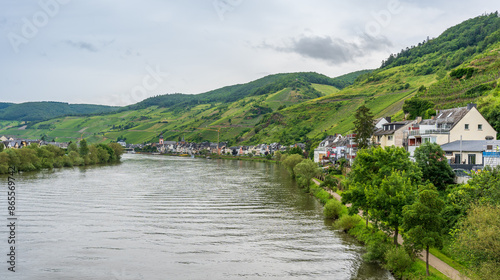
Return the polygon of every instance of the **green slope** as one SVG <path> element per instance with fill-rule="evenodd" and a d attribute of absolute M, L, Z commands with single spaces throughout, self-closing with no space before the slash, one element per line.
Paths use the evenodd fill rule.
<path fill-rule="evenodd" d="M 16 104 L 10 103 L 0 103 L 0 120 L 34 121 L 45 120 L 66 115 L 84 115 L 110 112 L 118 110 L 118 107 L 84 104 L 71 104 L 60 102 L 27 102 L 25 103 Z"/>

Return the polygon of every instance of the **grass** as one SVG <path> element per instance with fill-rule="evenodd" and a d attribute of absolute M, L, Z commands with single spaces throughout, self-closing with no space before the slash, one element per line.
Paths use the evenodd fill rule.
<path fill-rule="evenodd" d="M 435 248 L 430 248 L 430 250 L 429 252 L 447 264 L 457 270 L 461 272 L 466 270 L 465 267 L 460 264 L 454 260 L 444 254 L 439 250 Z"/>
<path fill-rule="evenodd" d="M 426 263 L 423 261 L 419 259 L 413 264 L 411 269 L 418 275 L 419 275 L 423 278 L 424 277 L 429 280 L 448 280 L 451 279 L 433 267 L 429 265 L 429 271 L 430 275 L 429 277 L 425 277 L 426 271 Z M 415 279 L 421 279 L 419 278 L 421 277 L 417 278 Z"/>

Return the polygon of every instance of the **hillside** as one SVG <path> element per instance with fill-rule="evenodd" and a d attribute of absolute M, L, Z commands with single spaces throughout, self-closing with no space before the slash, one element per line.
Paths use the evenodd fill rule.
<path fill-rule="evenodd" d="M 17 135 L 33 138 L 46 137 L 60 141 L 69 141 L 83 136 L 92 142 L 107 142 L 125 138 L 128 143 L 156 142 L 161 133 L 168 141 L 184 138 L 188 141 L 216 141 L 219 128 L 221 141 L 249 144 L 279 142 L 283 144 L 302 142 L 314 145 L 328 134 L 349 132 L 353 127 L 353 112 L 364 103 L 377 117 L 390 116 L 397 120 L 405 118 L 402 108 L 406 101 L 413 97 L 431 102 L 430 111 L 463 105 L 469 102 L 478 102 L 480 110 L 500 132 L 500 98 L 497 84 L 500 77 L 500 17 L 495 13 L 468 20 L 447 30 L 440 36 L 407 49 L 396 55 L 390 55 L 379 69 L 356 72 L 333 79 L 317 73 L 296 73 L 272 75 L 244 84 L 230 86 L 197 95 L 171 94 L 153 97 L 104 116 L 68 116 L 38 123 L 29 123 L 26 127 L 18 123 L 0 123 L 0 134 Z"/>
<path fill-rule="evenodd" d="M 102 113 L 106 113 L 118 110 L 118 107 L 84 104 L 71 104 L 60 102 L 28 102 L 19 104 L 9 103 L 0 103 L 0 120 L 19 121 L 37 121 L 46 120 L 66 115 L 84 115 Z"/>

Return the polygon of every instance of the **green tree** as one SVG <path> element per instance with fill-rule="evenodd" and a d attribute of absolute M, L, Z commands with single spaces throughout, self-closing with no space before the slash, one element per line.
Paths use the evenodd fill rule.
<path fill-rule="evenodd" d="M 415 150 L 414 155 L 417 164 L 421 169 L 423 178 L 428 179 L 432 183 L 440 190 L 445 190 L 447 184 L 452 184 L 454 181 L 454 175 L 453 171 L 448 163 L 444 152 L 441 148 L 437 143 L 432 143 L 428 142 L 423 144 Z"/>
<path fill-rule="evenodd" d="M 402 227 L 405 232 L 405 244 L 407 243 L 411 244 L 414 248 L 419 250 L 426 249 L 426 273 L 429 277 L 429 247 L 442 247 L 443 236 L 442 233 L 444 220 L 441 214 L 444 204 L 443 200 L 439 197 L 439 193 L 435 187 L 431 183 L 420 187 L 416 201 L 412 204 L 403 207 L 403 222 Z"/>
<path fill-rule="evenodd" d="M 472 178 L 465 184 L 455 185 L 450 188 L 447 197 L 447 202 L 444 212 L 444 216 L 447 222 L 447 228 L 451 229 L 456 225 L 457 221 L 464 218 L 472 205 L 484 205 L 488 204 L 493 205 L 500 205 L 500 166 L 493 168 L 487 165 L 484 169 L 478 172 L 472 172 Z"/>
<path fill-rule="evenodd" d="M 402 223 L 403 217 L 403 207 L 412 204 L 415 198 L 416 190 L 416 184 L 412 182 L 410 178 L 407 177 L 405 172 L 396 171 L 382 180 L 380 187 L 372 186 L 366 190 L 367 201 L 371 208 L 372 216 L 378 220 L 385 222 L 388 227 L 389 225 L 389 231 L 394 230 L 394 244 L 397 245 L 397 239 L 399 231 L 399 227 Z"/>
<path fill-rule="evenodd" d="M 497 279 L 500 274 L 500 205 L 474 205 L 470 210 L 467 216 L 460 224 L 454 234 L 454 242 L 452 246 L 454 251 L 458 253 L 460 259 L 470 267 L 473 273 L 469 276 L 479 279 Z"/>
<path fill-rule="evenodd" d="M 84 139 L 83 138 L 80 142 L 80 144 L 79 153 L 82 158 L 88 155 L 89 151 L 88 144 L 87 146 L 87 141 Z"/>
<path fill-rule="evenodd" d="M 71 143 L 68 145 L 67 152 L 68 154 L 72 151 L 78 152 L 78 147 L 76 143 Z"/>
<path fill-rule="evenodd" d="M 3 152 L 5 148 L 4 144 L 1 142 L 0 143 L 0 152 Z"/>
<path fill-rule="evenodd" d="M 357 143 L 359 149 L 365 149 L 369 147 L 373 133 L 375 129 L 374 121 L 372 113 L 371 114 L 370 109 L 362 105 L 357 110 L 355 114 L 354 129 L 354 133 L 356 134 L 355 138 L 355 142 Z"/>
<path fill-rule="evenodd" d="M 120 144 L 116 143 L 111 143 L 107 145 L 113 150 L 115 158 L 115 159 L 113 160 L 118 161 L 121 159 L 121 155 L 123 154 L 124 150 L 122 146 Z"/>
<path fill-rule="evenodd" d="M 288 151 L 289 156 L 290 155 L 295 154 L 302 156 L 303 156 L 303 150 L 299 147 L 294 147 L 292 148 Z"/>
<path fill-rule="evenodd" d="M 405 171 L 406 177 L 410 179 L 412 183 L 421 181 L 421 173 L 419 169 L 414 163 L 410 161 L 408 152 L 404 148 L 398 147 L 374 147 L 364 150 L 359 150 L 350 172 L 346 179 L 347 190 L 342 194 L 342 201 L 344 204 L 351 203 L 350 211 L 352 215 L 360 210 L 363 210 L 364 215 L 368 217 L 368 213 L 371 208 L 366 195 L 366 189 L 378 189 L 385 177 L 389 176 L 395 171 Z"/>
<path fill-rule="evenodd" d="M 309 184 L 311 179 L 319 174 L 320 172 L 318 165 L 311 160 L 309 159 L 305 159 L 300 162 L 293 168 L 296 175 L 301 182 L 301 186 L 307 187 Z"/>
<path fill-rule="evenodd" d="M 295 154 L 291 154 L 293 155 L 289 155 L 283 159 L 283 164 L 288 170 L 293 178 L 295 178 L 295 175 L 294 170 L 295 166 L 303 160 L 303 158 L 301 155 Z"/>

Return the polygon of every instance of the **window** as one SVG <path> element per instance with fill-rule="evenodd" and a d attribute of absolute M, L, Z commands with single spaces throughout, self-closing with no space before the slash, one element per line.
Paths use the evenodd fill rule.
<path fill-rule="evenodd" d="M 476 155 L 474 154 L 468 154 L 468 164 L 471 165 L 475 165 L 476 163 Z"/>
<path fill-rule="evenodd" d="M 478 130 L 480 130 L 481 132 L 482 128 L 482 124 L 478 124 Z"/>
<path fill-rule="evenodd" d="M 465 130 L 469 130 L 469 124 L 465 124 Z"/>
<path fill-rule="evenodd" d="M 393 140 L 393 136 L 391 135 L 389 135 L 388 138 L 389 141 L 392 141 Z"/>

